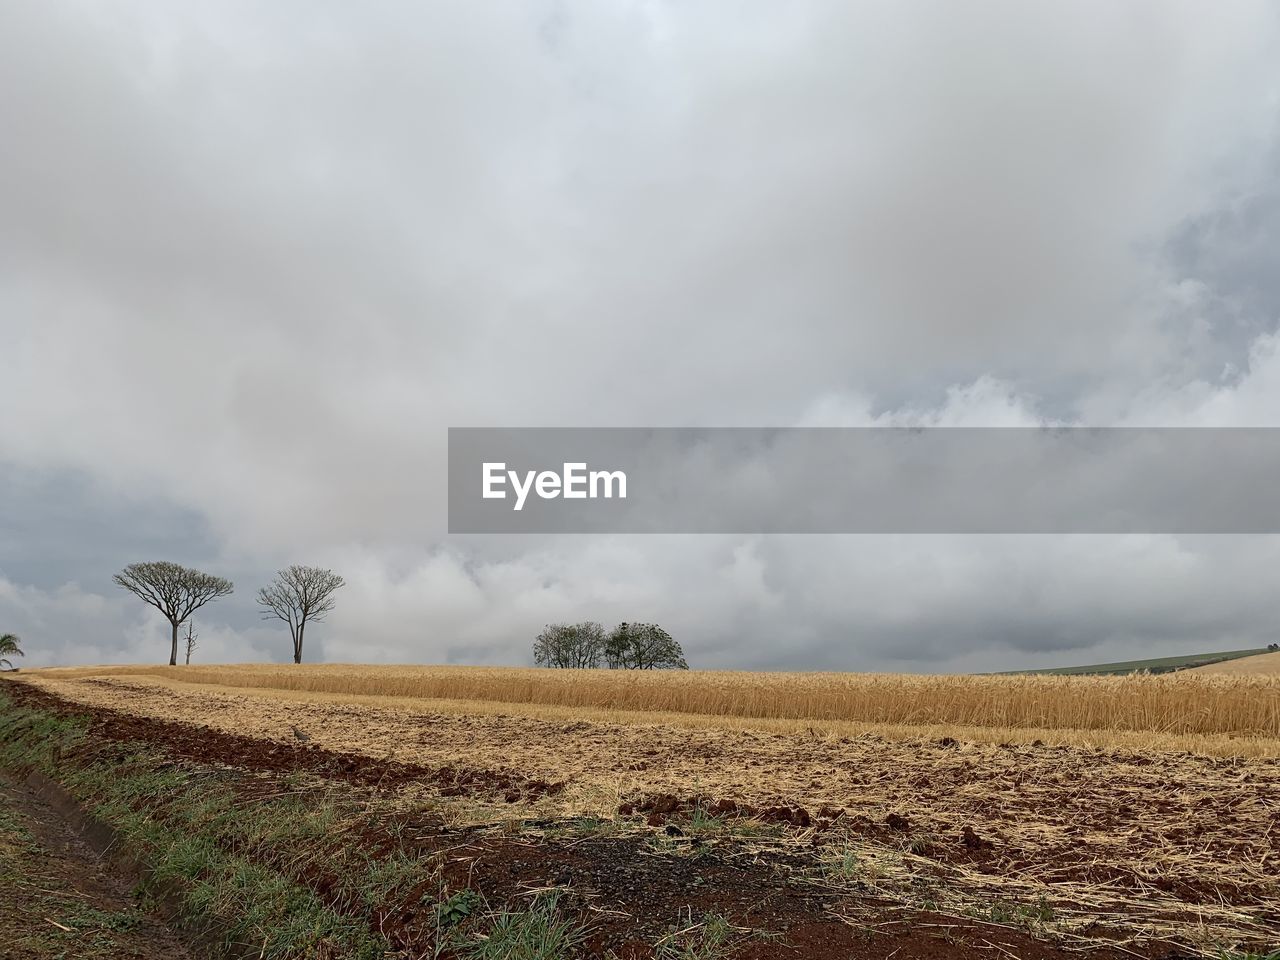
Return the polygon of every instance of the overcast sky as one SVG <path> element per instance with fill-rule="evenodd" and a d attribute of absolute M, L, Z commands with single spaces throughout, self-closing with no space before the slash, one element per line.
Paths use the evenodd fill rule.
<path fill-rule="evenodd" d="M 1274 537 L 449 537 L 445 527 L 447 426 L 747 426 L 899 424 L 1280 425 L 1280 15 L 1270 3 L 789 2 L 186 3 L 173 0 L 112 4 L 0 0 L 0 629 L 22 636 L 29 664 L 166 660 L 167 623 L 109 581 L 132 560 L 171 558 L 231 577 L 237 594 L 197 614 L 201 661 L 288 658 L 288 631 L 258 620 L 252 594 L 275 567 L 292 561 L 330 565 L 348 579 L 330 622 L 307 633 L 309 659 L 526 664 L 533 635 L 550 620 L 658 620 L 682 641 L 693 666 L 802 669 L 983 670 L 1253 646 L 1277 640 L 1280 540 Z"/>

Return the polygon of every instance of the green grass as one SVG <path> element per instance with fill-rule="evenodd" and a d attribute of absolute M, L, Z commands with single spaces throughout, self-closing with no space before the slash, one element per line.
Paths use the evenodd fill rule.
<path fill-rule="evenodd" d="M 488 914 L 486 928 L 467 937 L 456 935 L 452 945 L 465 960 L 568 960 L 579 955 L 583 943 L 590 934 L 590 929 L 562 913 L 559 907 L 560 894 L 554 891 L 538 897 L 528 909 L 500 911 Z"/>
<path fill-rule="evenodd" d="M 133 904 L 121 909 L 104 910 L 96 906 L 76 890 L 71 879 L 50 864 L 57 861 L 28 828 L 23 816 L 12 810 L 0 809 L 0 955 L 29 957 L 33 960 L 102 960 L 141 957 L 147 942 L 131 936 L 144 924 L 144 916 Z"/>
<path fill-rule="evenodd" d="M 836 881 L 856 881 L 862 879 L 867 867 L 862 859 L 854 848 L 847 846 L 842 849 L 833 852 L 822 861 L 821 869 L 823 876 Z"/>
<path fill-rule="evenodd" d="M 1034 901 L 1025 903 L 1015 901 L 999 900 L 992 902 L 986 910 L 971 910 L 970 915 L 999 925 L 1021 927 L 1033 932 L 1038 927 L 1056 920 L 1056 913 L 1049 901 L 1042 895 Z"/>
<path fill-rule="evenodd" d="M 1031 674 L 1064 675 L 1122 675 L 1143 671 L 1155 673 L 1170 672 L 1267 653 L 1266 647 L 1246 650 L 1227 651 L 1089 665 L 1003 672 L 997 675 Z"/>
<path fill-rule="evenodd" d="M 758 935 L 758 931 L 735 926 L 723 914 L 707 913 L 694 923 L 691 911 L 688 922 L 660 939 L 655 945 L 655 960 L 722 960 L 730 955 L 744 939 Z"/>
<path fill-rule="evenodd" d="M 34 838 L 23 822 L 12 812 L 0 806 L 0 835 L 7 844 L 19 849 L 29 846 Z"/>
<path fill-rule="evenodd" d="M 218 933 L 225 946 L 249 944 L 262 960 L 340 957 L 344 960 L 382 960 L 395 946 L 379 933 L 382 909 L 419 916 L 414 945 L 429 944 L 425 956 L 457 956 L 466 960 L 565 960 L 578 956 L 590 929 L 562 910 L 562 894 L 552 893 L 512 908 L 491 909 L 475 890 L 448 891 L 442 876 L 442 858 L 413 848 L 394 812 L 347 790 L 309 786 L 298 776 L 262 779 L 178 764 L 144 744 L 93 743 L 86 722 L 22 708 L 0 691 L 0 764 L 15 770 L 36 770 L 57 781 L 98 819 L 114 828 L 149 869 L 142 894 L 177 896 L 180 923 L 201 934 Z M 593 833 L 608 826 L 603 820 L 582 825 Z M 132 922 L 125 916 L 99 924 Z"/>
<path fill-rule="evenodd" d="M 89 744 L 84 723 L 17 707 L 0 693 L 0 762 L 13 769 L 34 769 L 56 779 L 100 819 L 111 825 L 151 868 L 143 894 L 180 890 L 180 918 L 194 928 L 210 931 L 213 919 L 226 944 L 254 944 L 265 960 L 334 955 L 360 960 L 380 960 L 390 945 L 370 927 L 368 915 L 336 909 L 298 880 L 301 873 L 334 854 L 333 842 L 303 846 L 326 835 L 342 811 L 328 799 L 288 797 L 241 805 L 230 785 L 200 772 L 181 768 L 143 748 L 125 749 Z M 393 860 L 346 864 L 344 884 L 335 901 L 370 904 L 425 865 Z"/>

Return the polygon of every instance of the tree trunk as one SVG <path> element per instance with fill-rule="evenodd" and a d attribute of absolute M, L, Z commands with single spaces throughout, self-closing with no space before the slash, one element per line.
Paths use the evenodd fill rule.
<path fill-rule="evenodd" d="M 305 627 L 305 621 L 298 625 L 294 648 L 294 663 L 299 665 L 302 661 L 303 634 Z"/>
<path fill-rule="evenodd" d="M 177 621 L 171 621 L 172 633 L 171 657 L 168 665 L 177 666 L 178 638 L 178 631 L 179 625 Z"/>

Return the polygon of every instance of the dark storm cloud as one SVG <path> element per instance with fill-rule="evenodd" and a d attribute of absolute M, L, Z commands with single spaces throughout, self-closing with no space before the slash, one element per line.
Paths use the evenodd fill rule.
<path fill-rule="evenodd" d="M 0 573 L 42 589 L 53 589 L 71 580 L 93 589 L 107 589 L 111 574 L 125 563 L 160 556 L 178 549 L 193 562 L 215 556 L 218 551 L 201 514 L 152 498 L 102 490 L 87 473 L 41 469 L 28 469 L 0 462 Z"/>
<path fill-rule="evenodd" d="M 1273 146 L 1252 178 L 1238 184 L 1220 205 L 1188 220 L 1172 237 L 1168 251 L 1178 273 L 1196 285 L 1195 294 L 1205 302 L 1209 335 L 1200 337 L 1197 361 L 1210 377 L 1228 366 L 1238 370 L 1246 365 L 1250 346 L 1261 335 L 1275 332 L 1280 325 L 1280 273 L 1274 266 L 1280 246 L 1280 151 Z"/>

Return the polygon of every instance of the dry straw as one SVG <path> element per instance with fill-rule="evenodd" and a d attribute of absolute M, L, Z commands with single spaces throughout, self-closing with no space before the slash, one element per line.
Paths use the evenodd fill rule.
<path fill-rule="evenodd" d="M 568 670 L 441 666 L 303 665 L 242 664 L 193 667 L 114 667 L 50 669 L 39 673 L 52 677 L 144 675 L 201 684 L 339 694 L 531 704 L 624 711 L 654 711 L 733 717 L 898 724 L 1155 732 L 1176 735 L 1215 734 L 1255 737 L 1280 737 L 1280 677 L 1189 674 L 1111 676 L 927 676 L 880 674 Z"/>

